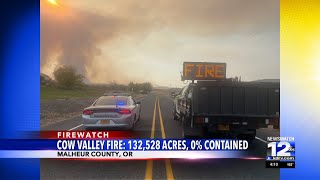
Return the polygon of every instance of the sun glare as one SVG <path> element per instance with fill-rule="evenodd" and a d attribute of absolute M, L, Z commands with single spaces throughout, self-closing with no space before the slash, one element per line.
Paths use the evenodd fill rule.
<path fill-rule="evenodd" d="M 59 4 L 55 1 L 57 0 L 48 0 L 49 3 L 53 5 L 57 5 Z"/>

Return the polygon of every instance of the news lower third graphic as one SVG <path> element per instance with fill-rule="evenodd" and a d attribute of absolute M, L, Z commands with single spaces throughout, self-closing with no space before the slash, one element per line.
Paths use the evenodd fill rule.
<path fill-rule="evenodd" d="M 295 168 L 295 144 L 294 137 L 267 137 L 267 146 L 266 167 L 268 168 Z"/>
<path fill-rule="evenodd" d="M 58 131 L 56 132 L 46 132 L 41 134 L 40 138 L 24 139 L 18 139 L 0 140 L 0 158 L 90 158 L 97 159 L 95 158 L 124 159 L 143 159 L 166 158 L 224 158 L 246 158 L 245 153 L 249 146 L 249 143 L 245 140 L 223 139 L 127 139 L 127 133 L 109 132 L 79 131 L 75 132 L 66 132 Z"/>

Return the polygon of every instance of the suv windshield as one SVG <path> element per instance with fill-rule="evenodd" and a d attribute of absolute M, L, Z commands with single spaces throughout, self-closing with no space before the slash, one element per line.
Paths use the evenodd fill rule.
<path fill-rule="evenodd" d="M 104 97 L 100 97 L 94 105 L 115 105 L 119 106 L 123 105 L 127 105 L 127 103 L 128 97 L 122 96 L 102 96 Z"/>

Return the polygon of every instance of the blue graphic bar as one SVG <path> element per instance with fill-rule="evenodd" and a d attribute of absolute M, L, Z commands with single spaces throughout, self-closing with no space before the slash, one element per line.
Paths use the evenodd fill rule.
<path fill-rule="evenodd" d="M 156 150 L 163 151 L 240 151 L 247 150 L 249 145 L 247 141 L 243 140 L 219 139 L 189 139 L 185 140 L 181 139 L 135 139 L 113 140 L 87 140 L 81 139 L 74 140 L 40 139 L 2 139 L 0 142 L 0 150 L 107 150 L 140 151 L 152 151 Z"/>

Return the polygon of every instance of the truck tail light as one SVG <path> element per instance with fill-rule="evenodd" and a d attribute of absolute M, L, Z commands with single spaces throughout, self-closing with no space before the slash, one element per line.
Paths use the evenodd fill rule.
<path fill-rule="evenodd" d="M 205 122 L 205 118 L 203 117 L 195 117 L 195 123 L 200 124 L 206 123 Z"/>
<path fill-rule="evenodd" d="M 91 110 L 84 110 L 83 113 L 83 115 L 92 115 L 94 112 Z"/>

